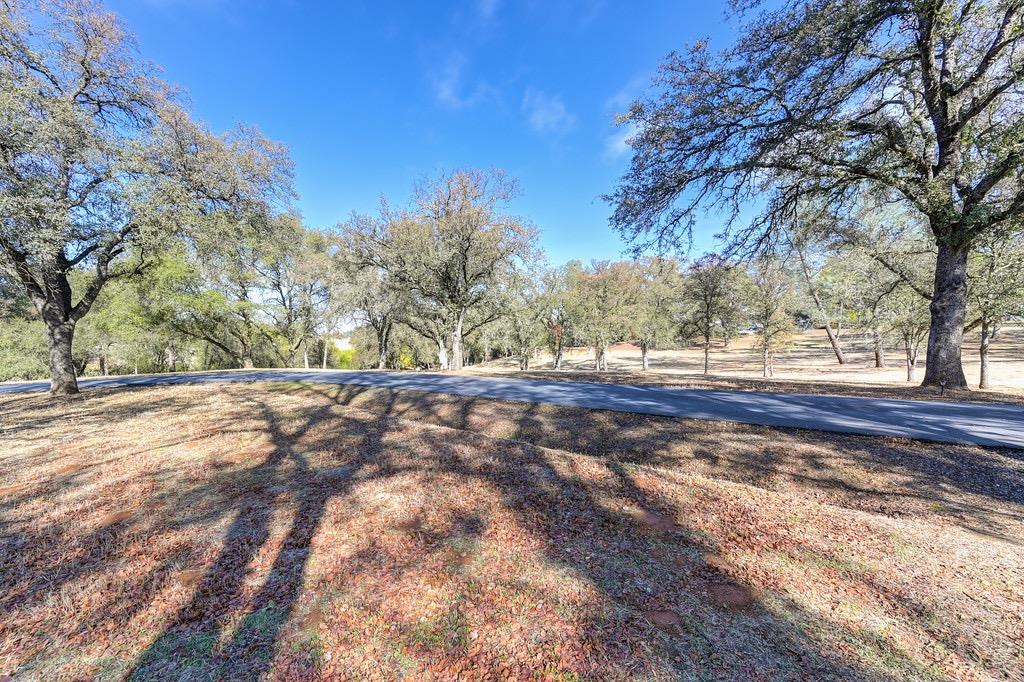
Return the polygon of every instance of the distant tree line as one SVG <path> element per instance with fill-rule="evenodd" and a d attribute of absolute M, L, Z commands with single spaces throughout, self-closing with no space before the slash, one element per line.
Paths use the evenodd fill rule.
<path fill-rule="evenodd" d="M 521 370 L 535 367 L 542 356 L 546 366 L 559 370 L 570 347 L 589 347 L 594 371 L 607 371 L 609 346 L 623 341 L 637 345 L 645 370 L 652 350 L 691 344 L 703 349 L 703 372 L 715 371 L 714 349 L 726 347 L 741 333 L 753 335 L 765 377 L 773 375 L 775 359 L 799 328 L 823 328 L 840 365 L 849 362 L 844 347 L 850 328 L 865 334 L 873 346 L 875 366 L 885 367 L 886 353 L 898 349 L 912 381 L 929 331 L 928 284 L 935 245 L 924 227 L 902 211 L 863 210 L 857 217 L 855 237 L 824 237 L 813 221 L 828 219 L 807 206 L 806 221 L 790 224 L 774 250 L 742 262 L 711 253 L 687 263 L 665 257 L 548 266 L 537 244 L 537 230 L 505 211 L 516 187 L 501 171 L 459 170 L 418 182 L 407 206 L 383 205 L 376 215 L 355 215 L 335 228 L 314 231 L 286 212 L 253 227 L 237 227 L 229 241 L 219 232 L 171 242 L 134 275 L 109 281 L 77 326 L 71 355 L 75 373 L 120 373 L 256 367 L 432 368 L 451 370 L 500 357 L 515 358 Z M 969 328 L 980 332 L 981 386 L 988 386 L 990 342 L 1007 320 L 1024 312 L 1024 240 L 1003 238 L 986 242 L 973 253 L 968 266 Z M 6 379 L 47 376 L 47 331 L 18 283 L 4 275 L 3 331 L 0 335 L 0 376 Z M 67 278 L 73 294 L 88 286 L 93 273 L 73 268 Z M 335 340 L 349 337 L 352 349 L 340 350 Z"/>
<path fill-rule="evenodd" d="M 881 2 L 878 17 L 863 16 L 854 3 L 837 3 L 832 21 L 794 1 L 753 21 L 739 50 L 714 57 L 701 45 L 688 58 L 672 57 L 663 68 L 661 99 L 634 105 L 627 117 L 637 125 L 633 166 L 614 195 L 615 223 L 637 247 L 636 259 L 550 267 L 544 260 L 535 226 L 508 211 L 517 184 L 498 170 L 459 169 L 420 180 L 406 203 L 383 203 L 374 215 L 355 215 L 332 229 L 310 229 L 292 209 L 292 166 L 286 150 L 246 126 L 218 135 L 194 121 L 174 89 L 155 77 L 115 18 L 83 0 L 0 3 L 0 381 L 49 376 L 54 394 L 75 393 L 79 375 L 256 367 L 459 368 L 500 356 L 516 358 L 525 371 L 546 352 L 556 370 L 570 347 L 589 347 L 595 371 L 608 370 L 608 347 L 621 341 L 638 345 L 645 370 L 652 350 L 684 343 L 701 347 L 705 374 L 714 370 L 714 351 L 745 331 L 755 336 L 765 376 L 772 375 L 776 356 L 799 326 L 823 328 L 839 364 L 847 363 L 844 334 L 852 327 L 870 337 L 877 367 L 898 347 L 912 381 L 922 349 L 928 347 L 930 383 L 960 387 L 960 346 L 965 330 L 980 334 L 981 387 L 990 384 L 990 344 L 1007 320 L 1024 312 L 1024 245 L 1019 227 L 1019 117 L 1006 94 L 1016 92 L 1018 52 L 1006 52 L 1021 33 L 1018 7 L 975 2 L 962 6 L 962 35 L 952 30 L 947 16 Z M 723 251 L 686 262 L 645 252 L 645 246 L 681 247 L 698 207 L 708 203 L 738 212 L 743 201 L 760 195 L 767 202 L 762 216 L 727 239 Z M 938 43 L 962 45 L 973 37 L 937 94 L 929 55 Z M 840 31 L 843 38 L 816 43 L 824 57 L 792 39 Z M 890 43 L 864 52 L 887 25 Z M 935 106 L 957 114 L 938 121 Z M 875 92 L 863 88 L 884 81 L 891 85 Z M 806 31 L 782 31 L 795 22 Z"/>

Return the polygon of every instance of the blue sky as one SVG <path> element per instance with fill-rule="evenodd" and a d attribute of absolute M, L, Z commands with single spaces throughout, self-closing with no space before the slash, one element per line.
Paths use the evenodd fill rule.
<path fill-rule="evenodd" d="M 463 2 L 302 2 L 290 0 L 107 0 L 138 38 L 143 56 L 163 66 L 165 78 L 188 91 L 194 113 L 217 131 L 239 123 L 253 124 L 290 148 L 296 166 L 299 206 L 309 226 L 329 227 L 356 211 L 374 211 L 382 194 L 396 204 L 406 201 L 413 181 L 443 169 L 497 166 L 518 179 L 522 193 L 512 210 L 540 227 L 543 247 L 552 263 L 620 257 L 625 246 L 607 224 L 610 209 L 599 197 L 612 189 L 629 161 L 624 131 L 614 126 L 614 115 L 645 89 L 664 55 L 704 36 L 720 46 L 731 39 L 734 26 L 726 21 L 724 2 L 616 2 L 596 0 L 467 0 Z M 706 247 L 718 227 L 713 220 L 698 229 L 697 248 Z"/>

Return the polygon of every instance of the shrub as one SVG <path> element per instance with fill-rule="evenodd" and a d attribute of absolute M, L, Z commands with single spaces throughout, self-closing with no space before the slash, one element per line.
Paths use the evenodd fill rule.
<path fill-rule="evenodd" d="M 13 380 L 28 380 L 48 377 L 47 356 L 47 348 L 44 329 L 41 323 L 33 320 L 13 319 L 0 320 L 0 381 Z"/>
<path fill-rule="evenodd" d="M 330 367 L 340 369 L 354 369 L 358 368 L 356 357 L 356 352 L 353 348 L 342 350 L 337 348 L 332 345 L 328 358 L 328 363 Z"/>

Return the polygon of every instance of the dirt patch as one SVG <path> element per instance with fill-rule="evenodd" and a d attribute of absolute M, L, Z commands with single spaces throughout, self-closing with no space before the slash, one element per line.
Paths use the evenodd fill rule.
<path fill-rule="evenodd" d="M 644 612 L 645 618 L 658 628 L 668 630 L 674 630 L 682 621 L 679 615 L 673 611 L 665 610 L 649 610 Z"/>
<path fill-rule="evenodd" d="M 718 578 L 732 574 L 735 570 L 735 568 L 728 558 L 716 553 L 704 556 L 701 571 L 712 579 Z"/>
<path fill-rule="evenodd" d="M 299 626 L 301 630 L 314 633 L 318 631 L 324 623 L 325 619 L 324 615 L 319 605 L 312 605 L 305 613 L 302 617 Z"/>
<path fill-rule="evenodd" d="M 177 574 L 176 581 L 180 586 L 188 588 L 193 587 L 201 581 L 205 573 L 203 570 L 197 569 L 187 569 Z"/>
<path fill-rule="evenodd" d="M 109 527 L 118 524 L 131 518 L 134 514 L 134 510 L 126 509 L 128 510 L 120 510 L 106 514 L 100 518 L 99 525 L 101 527 Z"/>
<path fill-rule="evenodd" d="M 53 470 L 52 473 L 53 476 L 63 476 L 80 471 L 87 467 L 83 463 L 79 462 L 66 465 Z"/>
<path fill-rule="evenodd" d="M 892 516 L 946 516 L 974 529 L 984 528 L 1007 535 L 1024 536 L 1024 519 L 1015 512 L 1024 501 L 1024 459 L 1017 453 L 973 446 L 939 445 L 884 438 L 790 430 L 752 425 L 721 423 L 468 398 L 407 391 L 294 384 L 279 386 L 300 395 L 309 391 L 343 406 L 401 415 L 406 419 L 502 438 L 510 437 L 544 447 L 609 458 L 618 462 L 723 479 L 779 492 L 789 491 L 827 503 Z"/>
<path fill-rule="evenodd" d="M 6 497 L 7 496 L 16 496 L 33 488 L 35 484 L 26 482 L 27 483 L 16 484 L 0 487 L 0 496 Z"/>
<path fill-rule="evenodd" d="M 719 608 L 735 610 L 748 610 L 756 601 L 756 595 L 749 589 L 734 582 L 720 582 L 710 584 L 707 589 L 710 600 Z"/>
<path fill-rule="evenodd" d="M 664 515 L 644 509 L 631 507 L 625 507 L 623 510 L 627 516 L 643 527 L 651 531 L 659 533 L 674 533 L 678 527 L 676 523 Z"/>

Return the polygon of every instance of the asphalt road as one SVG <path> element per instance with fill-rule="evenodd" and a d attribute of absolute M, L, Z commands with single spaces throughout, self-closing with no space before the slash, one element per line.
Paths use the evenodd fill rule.
<path fill-rule="evenodd" d="M 1024 407 L 1008 405 L 881 399 L 859 397 L 673 388 L 633 385 L 570 382 L 406 372 L 378 372 L 323 370 L 249 370 L 237 371 L 130 376 L 79 380 L 81 388 L 123 387 L 202 383 L 269 381 L 301 381 L 423 391 L 457 395 L 697 419 L 714 420 L 868 435 L 889 436 L 948 443 L 968 443 L 1001 447 L 1024 448 Z M 0 383 L 0 394 L 48 390 L 48 382 Z"/>

